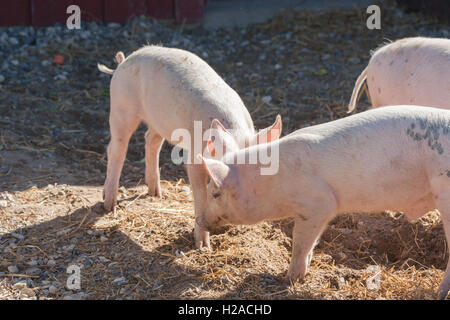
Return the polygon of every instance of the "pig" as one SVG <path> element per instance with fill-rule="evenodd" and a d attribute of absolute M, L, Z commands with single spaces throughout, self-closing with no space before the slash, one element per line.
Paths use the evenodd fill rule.
<path fill-rule="evenodd" d="M 279 115 L 273 125 L 257 133 L 250 115 L 239 95 L 204 61 L 194 54 L 184 50 L 157 46 L 146 46 L 134 52 L 126 58 L 122 52 L 116 53 L 117 69 L 113 70 L 99 64 L 98 70 L 112 75 L 110 87 L 110 115 L 109 119 L 111 139 L 107 148 L 107 171 L 104 186 L 104 208 L 109 212 L 117 203 L 117 197 L 120 175 L 126 155 L 129 139 L 142 120 L 149 126 L 145 136 L 145 181 L 148 187 L 148 195 L 161 197 L 159 165 L 159 153 L 164 140 L 179 145 L 194 157 L 191 148 L 194 141 L 175 141 L 171 134 L 177 129 L 183 128 L 190 131 L 193 140 L 194 121 L 200 121 L 203 127 L 208 130 L 212 120 L 219 119 L 227 129 L 233 129 L 232 140 L 241 147 L 249 146 L 257 143 L 260 135 L 273 129 L 280 133 L 281 121 Z M 206 177 L 200 164 L 188 164 L 186 168 L 193 192 L 195 213 L 201 212 L 206 198 Z M 196 248 L 210 247 L 208 233 L 195 224 L 194 232 Z M 204 150 L 207 141 L 197 141 Z M 271 138 L 277 139 L 274 133 Z"/>
<path fill-rule="evenodd" d="M 292 258 L 286 278 L 292 281 L 305 277 L 315 244 L 331 219 L 344 212 L 380 212 L 386 210 L 402 211 L 411 221 L 436 208 L 440 211 L 449 249 L 450 245 L 450 110 L 419 106 L 388 106 L 364 112 L 334 121 L 301 129 L 273 142 L 230 151 L 219 160 L 196 156 L 202 160 L 204 170 L 209 178 L 207 189 L 207 202 L 202 213 L 198 217 L 198 224 L 208 231 L 213 231 L 222 226 L 230 224 L 254 224 L 264 220 L 294 218 Z M 261 165 L 257 162 L 253 164 L 238 163 L 236 159 L 247 159 L 269 150 L 278 150 L 279 158 L 278 171 L 272 175 L 260 175 Z M 443 296 L 450 290 L 450 260 L 438 292 Z M 217 138 L 217 144 L 227 140 Z M 211 148 L 217 148 L 214 141 Z"/>
<path fill-rule="evenodd" d="M 376 50 L 369 62 L 368 66 L 364 69 L 356 81 L 348 107 L 348 114 L 355 110 L 360 90 L 365 80 L 367 84 L 371 103 L 373 108 L 391 105 L 420 105 L 446 109 L 450 109 L 450 39 L 415 37 L 413 38 L 406 38 L 387 44 Z"/>

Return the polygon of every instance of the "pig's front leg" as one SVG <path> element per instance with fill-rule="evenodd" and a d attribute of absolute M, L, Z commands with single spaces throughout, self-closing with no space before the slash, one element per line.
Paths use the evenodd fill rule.
<path fill-rule="evenodd" d="M 194 201 L 195 213 L 196 222 L 198 216 L 199 217 L 203 209 L 206 202 L 207 192 L 206 194 L 207 189 L 206 182 L 207 177 L 201 165 L 189 164 L 186 166 L 189 179 L 193 193 Z M 210 249 L 210 242 L 209 233 L 201 227 L 195 222 L 194 231 L 195 246 L 198 250 L 203 247 Z"/>
<path fill-rule="evenodd" d="M 148 187 L 148 195 L 153 196 L 161 197 L 160 177 L 159 166 L 159 156 L 160 150 L 164 141 L 162 137 L 153 130 L 149 128 L 145 136 L 145 159 L 146 163 L 145 176 L 145 181 Z"/>
<path fill-rule="evenodd" d="M 330 209 L 330 211 L 323 211 L 312 214 L 308 216 L 299 216 L 294 219 L 295 222 L 293 232 L 293 241 L 291 263 L 286 277 L 286 281 L 291 282 L 295 282 L 297 279 L 302 280 L 306 275 L 309 264 L 311 260 L 314 247 L 322 232 L 325 228 L 333 213 Z"/>

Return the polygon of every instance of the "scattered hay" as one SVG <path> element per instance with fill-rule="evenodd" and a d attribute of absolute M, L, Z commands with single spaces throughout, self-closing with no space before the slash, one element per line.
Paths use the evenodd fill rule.
<path fill-rule="evenodd" d="M 133 28 L 128 37 L 119 36 L 113 42 L 105 38 L 96 44 L 70 42 L 65 45 L 66 65 L 51 68 L 46 72 L 32 71 L 24 76 L 25 84 L 17 79 L 3 85 L 2 90 L 8 92 L 0 107 L 0 196 L 5 198 L 6 207 L 0 207 L 0 299 L 22 298 L 59 299 L 77 294 L 86 299 L 202 299 L 434 299 L 448 256 L 442 225 L 437 213 L 430 213 L 411 224 L 399 213 L 391 212 L 363 215 L 347 214 L 334 219 L 323 235 L 315 251 L 309 272 L 303 282 L 285 286 L 282 281 L 290 261 L 292 220 L 261 223 L 255 226 L 230 227 L 223 233 L 211 236 L 213 252 L 194 250 L 192 236 L 194 217 L 192 197 L 183 168 L 170 163 L 170 148 L 166 145 L 161 152 L 162 198 L 149 198 L 142 182 L 144 167 L 142 163 L 145 127 L 141 126 L 132 138 L 122 176 L 119 203 L 114 212 L 104 213 L 101 203 L 106 160 L 105 149 L 108 139 L 108 78 L 92 71 L 98 61 L 110 61 L 112 53 L 120 50 L 130 52 L 146 42 L 147 28 L 140 25 L 148 18 L 140 18 L 117 30 L 121 33 Z M 324 13 L 287 12 L 265 24 L 248 27 L 242 32 L 191 30 L 184 28 L 175 34 L 172 26 L 151 25 L 162 32 L 151 34 L 150 42 L 185 48 L 199 54 L 208 53 L 207 60 L 243 98 L 258 128 L 271 124 L 276 114 L 282 114 L 284 134 L 300 128 L 346 116 L 346 107 L 355 79 L 370 58 L 369 52 L 387 38 L 393 39 L 420 34 L 430 34 L 449 27 L 416 15 L 403 15 L 391 7 L 384 7 L 382 31 L 365 30 L 365 13 L 353 10 Z M 81 266 L 81 292 L 66 288 L 67 268 L 73 264 Z M 60 45 L 49 44 L 33 54 L 40 57 L 58 54 Z M 51 77 L 65 69 L 73 72 L 69 81 L 53 81 Z M 374 269 L 380 280 L 379 288 L 373 289 Z M 369 105 L 363 96 L 357 110 L 364 110 Z M 17 274 L 7 271 L 10 266 L 18 267 Z M 39 77 L 48 73 L 50 78 L 42 82 Z"/>

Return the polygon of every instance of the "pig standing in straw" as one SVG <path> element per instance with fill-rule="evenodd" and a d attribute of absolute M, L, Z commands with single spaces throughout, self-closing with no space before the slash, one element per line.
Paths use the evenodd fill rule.
<path fill-rule="evenodd" d="M 237 145 L 244 147 L 257 143 L 261 134 L 265 134 L 272 131 L 276 133 L 269 136 L 273 139 L 277 139 L 281 130 L 281 121 L 279 116 L 273 126 L 256 133 L 249 113 L 238 94 L 205 62 L 197 56 L 187 51 L 157 46 L 146 46 L 136 51 L 126 58 L 121 51 L 115 57 L 120 66 L 114 71 L 102 65 L 98 65 L 99 70 L 113 75 L 110 87 L 111 104 L 109 117 L 111 140 L 106 151 L 108 158 L 106 180 L 104 186 L 104 208 L 109 211 L 116 205 L 120 175 L 126 155 L 129 139 L 142 120 L 149 126 L 145 138 L 145 152 L 146 166 L 145 179 L 150 196 L 161 196 L 159 165 L 159 153 L 164 140 L 180 145 L 186 150 L 190 151 L 191 164 L 187 165 L 187 171 L 193 191 L 196 215 L 202 211 L 206 197 L 206 175 L 200 164 L 194 165 L 192 149 L 199 143 L 201 148 L 195 148 L 196 152 L 202 152 L 207 142 L 202 140 L 203 131 L 194 143 L 194 121 L 199 121 L 204 131 L 209 128 L 213 119 L 220 119 L 227 128 L 232 129 L 233 135 L 230 139 Z M 195 247 L 209 247 L 209 233 L 195 225 Z M 176 129 L 186 129 L 190 134 L 189 141 L 173 141 L 172 136 Z"/>
<path fill-rule="evenodd" d="M 414 37 L 402 39 L 386 45 L 376 50 L 366 67 L 356 81 L 348 108 L 349 113 L 355 110 L 359 92 L 365 80 L 366 80 L 372 105 L 373 108 L 391 105 L 423 105 L 446 109 L 450 109 L 450 39 Z"/>
<path fill-rule="evenodd" d="M 205 173 L 209 175 L 207 203 L 203 212 L 197 219 L 199 224 L 211 231 L 225 224 L 254 224 L 267 219 L 294 218 L 292 258 L 287 277 L 292 280 L 305 277 L 315 244 L 330 220 L 342 212 L 378 212 L 389 209 L 403 212 L 410 219 L 416 219 L 437 207 L 441 215 L 448 245 L 450 252 L 450 110 L 416 106 L 392 106 L 372 110 L 331 122 L 301 129 L 277 141 L 227 153 L 220 161 L 198 157 L 202 159 Z M 262 175 L 260 164 L 243 164 L 235 159 L 248 159 L 270 150 L 279 152 L 278 172 L 273 175 Z M 446 271 L 439 289 L 440 295 L 445 296 L 450 288 L 450 262 L 448 262 Z M 224 139 L 217 139 L 212 143 L 215 148 Z"/>

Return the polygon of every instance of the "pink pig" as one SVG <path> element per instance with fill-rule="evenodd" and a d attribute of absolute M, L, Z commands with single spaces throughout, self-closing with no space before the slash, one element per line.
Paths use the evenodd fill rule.
<path fill-rule="evenodd" d="M 235 144 L 243 147 L 258 143 L 259 136 L 275 128 L 278 135 L 271 135 L 272 139 L 277 139 L 281 130 L 281 121 L 279 116 L 273 126 L 256 133 L 249 113 L 238 94 L 204 61 L 197 56 L 184 50 L 154 46 L 146 46 L 134 52 L 126 58 L 121 51 L 115 57 L 120 66 L 114 71 L 102 65 L 97 65 L 100 71 L 113 75 L 110 87 L 111 102 L 109 119 L 111 139 L 107 149 L 107 172 L 104 187 L 104 208 L 109 211 L 116 205 L 120 175 L 126 155 L 129 139 L 142 120 L 149 126 L 145 138 L 145 161 L 146 165 L 145 180 L 148 187 L 148 193 L 152 196 L 161 196 L 159 165 L 159 152 L 165 139 L 172 144 L 179 144 L 180 141 L 172 141 L 172 135 L 176 129 L 186 129 L 191 133 L 192 141 L 181 141 L 181 145 L 187 152 L 196 142 L 201 144 L 201 151 L 206 147 L 206 141 L 194 141 L 194 121 L 200 121 L 204 131 L 209 128 L 213 119 L 219 119 L 229 129 L 233 129 L 232 139 Z M 206 199 L 206 176 L 200 164 L 188 164 L 187 170 L 194 197 L 196 215 L 203 210 L 203 206 Z M 195 242 L 197 247 L 209 247 L 209 233 L 195 225 Z M 190 151 L 192 159 L 194 154 Z"/>
<path fill-rule="evenodd" d="M 315 244 L 331 219 L 344 212 L 380 212 L 387 209 L 401 211 L 410 219 L 416 219 L 437 207 L 440 212 L 450 252 L 450 110 L 416 106 L 390 106 L 364 112 L 331 122 L 301 129 L 276 141 L 226 153 L 221 161 L 199 157 L 203 160 L 204 171 L 210 178 L 207 188 L 207 203 L 198 219 L 198 224 L 211 231 L 225 224 L 253 224 L 266 220 L 294 217 L 292 258 L 287 277 L 292 280 L 305 277 Z M 261 164 L 238 164 L 237 159 L 247 159 L 270 150 L 279 152 L 277 173 L 273 175 L 261 175 Z M 444 296 L 450 289 L 450 260 L 438 292 Z M 227 140 L 218 138 L 218 142 Z"/>
<path fill-rule="evenodd" d="M 402 39 L 383 46 L 375 51 L 368 65 L 357 79 L 348 108 L 349 113 L 355 110 L 358 94 L 365 79 L 367 82 L 370 98 L 373 108 L 390 105 L 420 105 L 446 109 L 450 109 L 450 39 L 416 37 Z"/>

